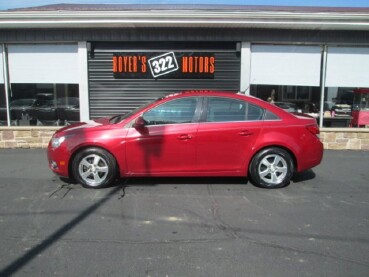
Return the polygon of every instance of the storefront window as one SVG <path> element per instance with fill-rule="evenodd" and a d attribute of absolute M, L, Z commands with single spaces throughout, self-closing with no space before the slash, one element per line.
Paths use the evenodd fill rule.
<path fill-rule="evenodd" d="M 325 89 L 324 100 L 324 110 L 323 127 L 361 127 L 369 124 L 369 88 L 339 87 L 329 87 Z"/>
<path fill-rule="evenodd" d="M 7 48 L 8 60 L 9 83 L 10 83 L 8 95 L 11 125 L 36 125 L 40 126 L 44 125 L 57 126 L 68 124 L 75 121 L 79 121 L 79 95 L 78 48 L 77 44 L 9 44 Z"/>
<path fill-rule="evenodd" d="M 7 124 L 7 117 L 6 102 L 5 93 L 4 84 L 1 84 L 0 82 L 0 126 L 6 126 Z"/>
<path fill-rule="evenodd" d="M 323 127 L 359 127 L 369 125 L 369 114 L 367 114 L 362 104 L 366 102 L 369 83 L 369 70 L 368 66 L 369 60 L 369 47 L 328 47 L 327 52 L 327 64 L 324 100 L 324 108 Z"/>
<path fill-rule="evenodd" d="M 357 89 L 353 90 L 354 98 L 353 102 L 352 115 L 352 125 L 358 127 L 364 127 L 369 125 L 369 88 L 359 88 L 361 89 Z"/>
<path fill-rule="evenodd" d="M 319 113 L 321 75 L 322 47 L 318 45 L 313 46 L 305 45 L 261 45 L 254 44 L 251 48 L 250 94 L 276 105 L 289 112 L 294 113 L 299 112 L 308 114 L 318 119 Z"/>
<path fill-rule="evenodd" d="M 3 49 L 1 44 L 0 47 L 0 126 L 6 126 L 7 124 L 7 116 L 6 103 L 5 92 L 4 81 L 3 62 L 3 54 L 2 56 Z"/>
<path fill-rule="evenodd" d="M 250 89 L 252 95 L 262 99 L 276 105 L 289 112 L 301 112 L 310 114 L 311 116 L 318 117 L 319 113 L 320 93 L 320 87 L 306 86 L 291 86 L 269 85 L 252 85 Z"/>
<path fill-rule="evenodd" d="M 11 90 L 9 98 L 9 104 L 11 121 L 11 125 L 40 125 L 59 126 L 68 124 L 79 121 L 79 89 L 77 84 L 15 84 L 11 84 Z"/>

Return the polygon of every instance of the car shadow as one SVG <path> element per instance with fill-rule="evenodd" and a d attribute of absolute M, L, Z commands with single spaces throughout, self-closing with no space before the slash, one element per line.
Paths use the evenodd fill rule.
<path fill-rule="evenodd" d="M 309 169 L 310 170 L 302 171 L 304 172 L 295 173 L 292 179 L 291 179 L 293 183 L 299 183 L 310 180 L 314 179 L 316 176 L 316 175 L 313 170 Z"/>
<path fill-rule="evenodd" d="M 231 184 L 242 185 L 246 185 L 250 184 L 255 185 L 251 180 L 245 177 L 134 177 L 132 178 L 119 178 L 109 186 L 105 188 L 109 188 L 123 186 L 147 186 L 170 185 L 212 185 L 226 185 Z M 291 181 L 294 183 L 299 183 L 313 179 L 317 176 L 316 175 L 313 170 L 308 170 L 303 172 L 295 173 Z M 73 179 L 62 177 L 58 177 L 62 182 L 74 185 L 78 185 L 78 183 Z"/>
<path fill-rule="evenodd" d="M 118 179 L 106 188 L 110 188 L 120 186 L 146 186 L 169 185 L 187 185 L 185 184 L 194 185 L 222 185 L 233 184 L 246 185 L 250 182 L 247 178 L 243 177 L 135 177 L 133 178 L 122 178 Z M 62 177 L 58 177 L 62 182 L 73 185 L 78 185 L 78 183 L 73 179 Z"/>
<path fill-rule="evenodd" d="M 211 185 L 242 184 L 248 184 L 248 179 L 241 177 L 153 177 L 148 177 L 144 178 L 138 177 L 136 178 L 130 178 L 125 180 L 125 185 L 129 185 L 136 186 L 134 185 L 145 186 L 170 185 L 187 185 L 185 184 L 194 185 Z"/>

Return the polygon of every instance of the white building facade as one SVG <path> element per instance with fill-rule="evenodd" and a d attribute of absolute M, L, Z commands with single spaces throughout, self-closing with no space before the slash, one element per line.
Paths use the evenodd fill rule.
<path fill-rule="evenodd" d="M 185 90 L 219 90 L 231 93 L 241 92 L 272 102 L 289 111 L 309 113 L 316 118 L 321 127 L 340 127 L 351 128 L 362 127 L 353 121 L 353 110 L 369 111 L 369 94 L 365 94 L 369 84 L 369 9 L 291 8 L 232 6 L 168 6 L 92 5 L 55 5 L 29 9 L 0 12 L 0 121 L 2 126 L 58 126 L 127 112 L 149 101 L 168 94 Z"/>

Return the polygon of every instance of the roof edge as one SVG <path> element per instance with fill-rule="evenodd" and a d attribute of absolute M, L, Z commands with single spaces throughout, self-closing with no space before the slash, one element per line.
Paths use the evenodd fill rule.
<path fill-rule="evenodd" d="M 335 11 L 313 10 L 309 12 L 305 10 L 301 11 L 289 10 L 269 10 L 247 9 L 251 6 L 217 6 L 217 9 L 178 9 L 172 10 L 163 8 L 168 6 L 164 5 L 162 9 L 99 10 L 37 10 L 33 11 L 27 10 L 19 10 L 0 12 L 0 28 L 10 29 L 27 28 L 119 28 L 156 27 L 178 27 L 237 28 L 267 28 L 300 29 L 345 30 L 369 30 L 369 9 L 355 9 L 355 11 Z M 232 7 L 232 9 L 224 9 L 219 7 Z M 194 5 L 184 5 L 191 8 Z M 127 5 L 132 7 L 137 5 Z"/>
<path fill-rule="evenodd" d="M 320 7 L 316 6 L 282 6 L 260 5 L 241 5 L 199 4 L 179 4 L 175 5 L 161 4 L 142 4 L 138 5 L 132 4 L 50 4 L 52 5 L 47 5 L 31 7 L 12 9 L 6 10 L 6 12 L 17 12 L 24 11 L 22 12 L 43 11 L 112 11 L 153 10 L 216 10 L 260 11 L 282 11 L 289 12 L 326 13 L 332 12 L 339 13 L 347 13 L 345 12 L 354 13 L 369 13 L 369 7 L 332 7 L 324 6 Z"/>

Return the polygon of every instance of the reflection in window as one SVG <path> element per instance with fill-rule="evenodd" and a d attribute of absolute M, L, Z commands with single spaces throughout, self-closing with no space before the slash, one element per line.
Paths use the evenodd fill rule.
<path fill-rule="evenodd" d="M 10 106 L 11 124 L 14 125 L 64 125 L 79 121 L 79 91 L 78 84 L 11 84 Z"/>
<path fill-rule="evenodd" d="M 312 87 L 296 86 L 282 86 L 283 95 L 282 100 L 285 101 L 310 101 L 311 99 L 311 93 Z"/>
<path fill-rule="evenodd" d="M 147 125 L 177 124 L 180 123 L 191 123 L 193 120 L 198 100 L 198 98 L 192 97 L 190 98 L 180 99 L 171 101 L 154 108 L 144 114 L 143 117 Z"/>
<path fill-rule="evenodd" d="M 252 85 L 250 89 L 252 95 L 272 103 L 289 112 L 302 112 L 310 114 L 317 117 L 319 113 L 320 99 L 320 87 L 304 86 L 290 86 L 268 85 Z"/>
<path fill-rule="evenodd" d="M 353 100 L 354 96 L 353 91 L 356 88 L 349 88 L 333 87 L 329 87 L 325 89 L 324 101 L 325 105 L 325 111 L 330 110 L 330 111 L 335 107 L 333 106 L 342 105 L 347 105 L 347 106 L 350 110 L 353 104 Z"/>
<path fill-rule="evenodd" d="M 242 121 L 248 121 L 261 120 L 263 115 L 263 109 L 244 101 L 228 98 L 213 97 L 208 99 L 207 112 L 207 122 L 219 122 Z"/>
<path fill-rule="evenodd" d="M 367 88 L 365 89 L 357 89 L 353 91 L 354 95 L 353 106 L 353 110 L 356 110 L 369 111 L 369 89 Z"/>
<path fill-rule="evenodd" d="M 352 125 L 355 126 L 360 127 L 364 127 L 369 125 L 369 88 L 359 88 L 361 89 L 357 89 L 353 90 L 354 98 L 353 102 L 352 117 Z"/>
<path fill-rule="evenodd" d="M 352 112 L 353 100 L 354 96 L 353 91 L 356 88 L 332 87 L 325 88 L 324 99 L 323 127 L 350 127 L 352 119 Z"/>
<path fill-rule="evenodd" d="M 0 84 L 0 126 L 6 126 L 7 124 L 7 115 L 6 104 L 5 91 L 4 84 Z"/>

